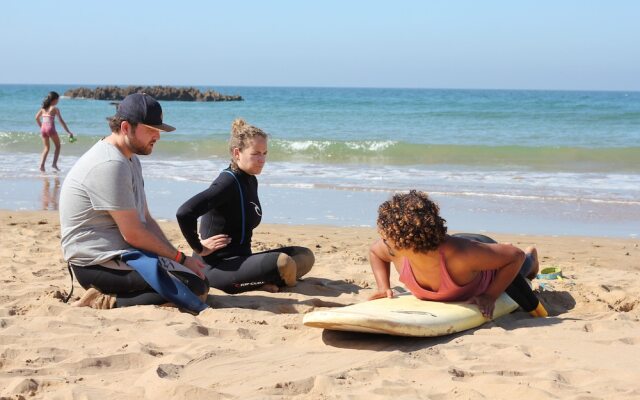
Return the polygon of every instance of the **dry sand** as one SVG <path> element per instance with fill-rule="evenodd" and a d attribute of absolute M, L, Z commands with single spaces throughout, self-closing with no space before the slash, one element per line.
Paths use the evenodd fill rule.
<path fill-rule="evenodd" d="M 281 293 L 253 292 L 230 296 L 212 289 L 207 302 L 213 307 L 196 317 L 171 308 L 144 306 L 110 310 L 77 309 L 63 303 L 60 298 L 69 291 L 69 275 L 60 254 L 58 213 L 0 211 L 0 280 L 0 399 L 169 399 L 265 398 L 436 399 L 623 399 L 640 398 L 640 240 L 574 237 L 492 235 L 497 239 L 524 247 L 533 243 L 539 247 L 542 266 L 561 266 L 567 279 L 550 282 L 540 294 L 552 316 L 536 320 L 519 311 L 473 330 L 438 338 L 408 338 L 325 331 L 301 325 L 303 314 L 318 308 L 346 305 L 366 299 L 375 284 L 367 262 L 367 249 L 375 234 L 374 229 L 272 225 L 259 227 L 254 234 L 255 250 L 296 243 L 314 249 L 318 262 L 309 277 L 292 289 Z M 187 246 L 174 222 L 161 223 L 172 242 Z M 76 282 L 75 297 L 85 292 Z"/>

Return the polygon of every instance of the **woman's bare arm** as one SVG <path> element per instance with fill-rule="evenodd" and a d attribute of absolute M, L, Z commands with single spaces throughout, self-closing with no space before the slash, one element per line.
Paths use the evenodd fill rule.
<path fill-rule="evenodd" d="M 370 264 L 375 278 L 378 290 L 375 294 L 370 297 L 370 300 L 385 297 L 393 297 L 393 292 L 390 288 L 390 265 L 392 260 L 386 247 L 381 239 L 379 239 L 370 246 L 369 257 Z"/>
<path fill-rule="evenodd" d="M 490 244 L 470 241 L 466 245 L 464 250 L 459 256 L 458 262 L 474 271 L 492 270 L 496 271 L 495 277 L 485 292 L 471 299 L 470 302 L 478 305 L 479 309 L 485 317 L 491 318 L 495 307 L 495 303 L 497 299 L 513 281 L 524 261 L 525 257 L 525 253 L 518 248 L 509 244 Z"/>

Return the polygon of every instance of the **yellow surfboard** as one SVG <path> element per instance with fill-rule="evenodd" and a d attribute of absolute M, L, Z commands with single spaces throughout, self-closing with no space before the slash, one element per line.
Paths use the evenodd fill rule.
<path fill-rule="evenodd" d="M 448 303 L 419 300 L 409 293 L 405 293 L 390 299 L 386 298 L 369 301 L 348 306 L 310 312 L 304 316 L 303 323 L 307 326 L 336 330 L 407 336 L 429 337 L 446 335 L 477 327 L 488 321 L 480 312 L 477 306 L 465 303 Z M 503 293 L 496 302 L 493 319 L 510 313 L 519 307 L 508 295 Z"/>

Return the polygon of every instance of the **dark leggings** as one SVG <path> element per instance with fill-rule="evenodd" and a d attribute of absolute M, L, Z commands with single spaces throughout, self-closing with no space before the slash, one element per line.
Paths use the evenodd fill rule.
<path fill-rule="evenodd" d="M 97 265 L 84 267 L 72 266 L 72 268 L 77 280 L 84 289 L 94 288 L 105 294 L 111 294 L 116 296 L 116 307 L 124 307 L 136 305 L 162 305 L 168 301 L 152 289 L 137 271 L 133 270 L 118 270 L 104 267 Z M 190 273 L 177 271 L 173 271 L 172 274 L 181 281 L 195 294 L 199 296 L 207 293 L 209 289 L 207 282 Z"/>
<path fill-rule="evenodd" d="M 284 282 L 279 274 L 277 262 L 279 256 L 283 253 L 288 255 L 296 261 L 298 269 L 298 278 L 307 273 L 311 268 L 314 262 L 313 253 L 307 248 L 295 246 L 291 246 L 266 251 L 245 256 L 230 257 L 219 261 L 207 257 L 203 258 L 208 264 L 204 271 L 211 287 L 218 289 L 231 294 L 254 290 L 266 284 L 274 284 L 278 286 L 284 286 Z"/>

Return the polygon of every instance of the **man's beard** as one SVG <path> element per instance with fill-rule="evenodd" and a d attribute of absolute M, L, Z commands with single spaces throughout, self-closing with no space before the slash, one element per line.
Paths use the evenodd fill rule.
<path fill-rule="evenodd" d="M 135 127 L 127 136 L 127 142 L 128 146 L 132 153 L 139 155 L 147 155 L 152 154 L 153 146 L 149 144 L 145 147 L 135 136 Z"/>

